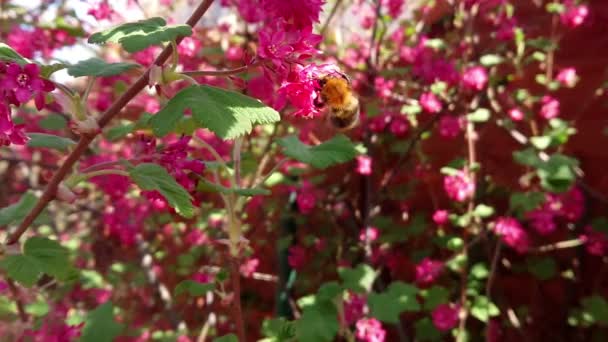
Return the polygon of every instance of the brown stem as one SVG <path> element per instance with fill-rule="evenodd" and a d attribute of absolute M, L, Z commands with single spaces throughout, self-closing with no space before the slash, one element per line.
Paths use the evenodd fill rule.
<path fill-rule="evenodd" d="M 72 169 L 73 165 L 78 161 L 89 145 L 98 133 L 93 135 L 82 135 L 78 143 L 58 170 L 54 174 L 47 187 L 35 206 L 24 219 L 19 226 L 9 237 L 6 243 L 10 245 L 16 243 L 29 226 L 54 198 L 59 185 Z M 148 83 L 149 68 L 131 87 L 106 110 L 98 122 L 100 128 L 105 127 Z M 185 23 L 192 27 L 198 22 L 212 4 L 214 0 L 203 0 Z M 162 65 L 170 56 L 173 49 L 169 44 L 156 59 L 154 65 Z M 177 43 L 181 41 L 182 38 L 178 38 Z"/>
<path fill-rule="evenodd" d="M 238 256 L 231 256 L 230 259 L 231 275 L 232 291 L 234 296 L 233 299 L 233 321 L 235 322 L 238 339 L 241 342 L 246 342 L 246 337 L 244 324 L 241 305 L 240 273 L 240 265 L 239 261 Z"/>
<path fill-rule="evenodd" d="M 16 304 L 17 310 L 20 318 L 23 323 L 28 322 L 28 316 L 25 310 L 23 302 L 21 298 L 21 295 L 19 290 L 13 281 L 13 280 L 7 277 L 6 280 L 7 284 Z"/>
<path fill-rule="evenodd" d="M 251 68 L 261 65 L 262 63 L 258 61 L 251 64 L 232 69 L 222 70 L 204 70 L 184 71 L 180 73 L 192 77 L 201 76 L 228 76 L 237 74 L 242 73 L 247 71 Z"/>

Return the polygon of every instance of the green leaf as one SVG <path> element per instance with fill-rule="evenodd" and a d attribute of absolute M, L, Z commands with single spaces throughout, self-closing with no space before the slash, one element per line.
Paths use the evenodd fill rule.
<path fill-rule="evenodd" d="M 550 136 L 534 136 L 530 138 L 530 143 L 536 148 L 540 150 L 544 150 L 550 146 L 552 140 Z"/>
<path fill-rule="evenodd" d="M 488 121 L 491 115 L 491 111 L 485 108 L 480 108 L 467 115 L 467 119 L 472 122 L 484 122 Z"/>
<path fill-rule="evenodd" d="M 136 126 L 135 123 L 130 123 L 126 124 L 115 126 L 105 131 L 105 136 L 108 140 L 112 141 L 116 141 L 121 139 L 125 137 L 129 134 L 132 133 Z"/>
<path fill-rule="evenodd" d="M 174 293 L 175 296 L 178 296 L 183 293 L 187 293 L 191 296 L 196 297 L 201 296 L 214 289 L 215 285 L 212 283 L 202 283 L 192 280 L 184 280 L 179 283 L 175 288 Z"/>
<path fill-rule="evenodd" d="M 112 303 L 108 301 L 87 314 L 87 315 L 80 339 L 81 342 L 112 342 L 116 337 L 120 335 L 123 330 L 123 325 L 119 324 L 114 320 L 113 307 Z"/>
<path fill-rule="evenodd" d="M 499 308 L 486 297 L 484 296 L 477 296 L 474 301 L 471 308 L 471 315 L 483 322 L 487 322 L 490 317 L 499 316 L 500 312 Z"/>
<path fill-rule="evenodd" d="M 164 136 L 173 130 L 182 117 L 185 110 L 189 108 L 199 127 L 207 128 L 223 139 L 233 139 L 250 133 L 254 124 L 267 124 L 280 121 L 280 114 L 258 100 L 239 93 L 210 86 L 200 85 L 194 85 L 180 91 L 155 115 L 149 120 L 156 136 Z"/>
<path fill-rule="evenodd" d="M 268 319 L 264 320 L 262 327 L 262 332 L 263 336 L 270 338 L 268 341 L 273 341 L 279 342 L 288 340 L 295 337 L 296 331 L 294 322 L 288 321 L 285 318 L 281 317 L 280 318 Z"/>
<path fill-rule="evenodd" d="M 449 290 L 444 287 L 438 286 L 434 286 L 429 289 L 422 292 L 422 295 L 425 300 L 424 303 L 424 309 L 430 311 L 434 310 L 438 306 L 449 302 L 449 294 L 450 296 Z"/>
<path fill-rule="evenodd" d="M 214 183 L 205 179 L 201 178 L 197 190 L 202 191 L 213 191 L 218 192 L 224 194 L 229 194 L 233 193 L 237 195 L 250 197 L 260 195 L 270 195 L 271 191 L 267 189 L 259 188 L 241 188 L 235 189 L 223 186 L 219 184 Z"/>
<path fill-rule="evenodd" d="M 231 333 L 232 334 L 225 335 L 220 337 L 213 340 L 215 342 L 239 342 L 237 337 L 236 335 Z"/>
<path fill-rule="evenodd" d="M 540 165 L 537 170 L 537 174 L 541 181 L 541 186 L 548 191 L 560 193 L 570 189 L 576 178 L 576 174 L 574 170 L 574 166 L 578 166 L 578 162 L 576 159 L 560 154 L 553 154 L 549 160 Z"/>
<path fill-rule="evenodd" d="M 416 341 L 436 341 L 440 340 L 441 336 L 440 331 L 436 328 L 431 320 L 427 317 L 419 320 L 414 324 L 415 330 Z"/>
<path fill-rule="evenodd" d="M 489 271 L 487 267 L 484 263 L 477 263 L 472 267 L 470 272 L 473 277 L 477 279 L 484 279 L 488 277 L 490 272 Z"/>
<path fill-rule="evenodd" d="M 593 321 L 605 326 L 608 325 L 608 301 L 602 297 L 598 295 L 593 295 L 595 296 L 588 297 L 582 300 L 583 309 L 586 313 L 590 315 Z"/>
<path fill-rule="evenodd" d="M 29 139 L 27 146 L 33 148 L 48 148 L 53 149 L 64 152 L 77 143 L 70 139 L 54 135 L 42 133 L 28 133 Z"/>
<path fill-rule="evenodd" d="M 66 118 L 63 116 L 59 114 L 49 114 L 40 120 L 38 123 L 41 128 L 48 130 L 61 130 L 65 128 L 66 128 L 68 122 Z"/>
<path fill-rule="evenodd" d="M 26 308 L 26 312 L 36 317 L 40 317 L 46 315 L 49 311 L 49 305 L 46 301 L 42 300 L 37 301 L 27 305 Z"/>
<path fill-rule="evenodd" d="M 492 66 L 500 64 L 505 60 L 502 56 L 493 54 L 486 54 L 480 58 L 480 63 L 485 66 Z"/>
<path fill-rule="evenodd" d="M 190 194 L 160 165 L 149 163 L 142 163 L 128 171 L 133 181 L 143 190 L 158 190 L 165 198 L 171 207 L 175 209 L 179 214 L 185 217 L 192 217 L 194 213 L 194 208 L 192 204 Z"/>
<path fill-rule="evenodd" d="M 69 252 L 66 248 L 62 246 L 56 241 L 41 237 L 32 237 L 25 242 L 24 247 L 24 255 L 31 257 L 37 260 L 42 267 L 44 272 L 54 276 L 62 280 L 67 277 L 71 269 L 69 261 Z"/>
<path fill-rule="evenodd" d="M 158 16 L 153 18 L 122 24 L 101 32 L 95 33 L 89 37 L 88 42 L 92 44 L 105 44 L 109 42 L 118 43 L 128 52 L 132 53 L 143 50 L 150 46 L 157 45 L 168 42 L 175 41 L 179 36 L 183 37 L 192 35 L 192 30 L 190 26 L 186 25 L 174 25 L 166 26 L 166 21 Z"/>
<path fill-rule="evenodd" d="M 332 302 L 322 302 L 305 308 L 301 317 L 295 323 L 297 341 L 302 342 L 316 342 L 333 341 L 339 330 L 338 313 Z"/>
<path fill-rule="evenodd" d="M 532 257 L 527 260 L 527 270 L 531 273 L 537 278 L 541 280 L 548 280 L 554 277 L 557 273 L 557 265 L 554 259 L 549 257 Z"/>
<path fill-rule="evenodd" d="M 76 64 L 69 66 L 67 69 L 68 74 L 74 77 L 91 76 L 99 77 L 119 75 L 130 69 L 138 67 L 140 66 L 138 64 L 130 63 L 108 63 L 101 59 L 96 57 L 81 61 Z"/>
<path fill-rule="evenodd" d="M 484 204 L 480 204 L 475 207 L 475 208 L 473 212 L 473 215 L 478 217 L 485 218 L 489 217 L 493 215 L 495 211 L 494 208 Z"/>
<path fill-rule="evenodd" d="M 546 8 L 547 12 L 554 14 L 560 14 L 564 12 L 565 10 L 565 6 L 562 4 L 557 2 L 553 2 L 548 4 L 547 3 Z"/>
<path fill-rule="evenodd" d="M 530 211 L 540 206 L 545 200 L 545 194 L 538 192 L 527 192 L 525 193 L 513 193 L 510 198 L 510 209 L 517 213 L 517 214 L 521 216 L 526 212 Z"/>
<path fill-rule="evenodd" d="M 0 265 L 7 273 L 9 277 L 17 281 L 21 284 L 27 287 L 30 287 L 35 284 L 43 270 L 41 265 L 38 260 L 32 257 L 24 255 L 9 255 L 0 261 Z"/>
<path fill-rule="evenodd" d="M 513 157 L 516 162 L 522 165 L 534 167 L 537 167 L 543 163 L 539 157 L 536 151 L 532 148 L 528 148 L 520 151 L 513 151 Z"/>
<path fill-rule="evenodd" d="M 342 268 L 338 269 L 338 273 L 342 279 L 344 287 L 359 293 L 363 293 L 368 292 L 371 290 L 373 283 L 376 278 L 377 274 L 370 265 L 363 264 L 359 264 L 356 268 L 352 269 L 346 268 Z"/>
<path fill-rule="evenodd" d="M 0 43 L 0 60 L 8 61 L 17 63 L 21 65 L 25 64 L 30 63 L 30 62 L 5 43 Z"/>
<path fill-rule="evenodd" d="M 412 312 L 420 310 L 420 305 L 415 297 L 419 289 L 411 285 L 401 282 L 392 282 L 385 293 L 371 293 L 368 298 L 368 303 L 371 316 L 388 323 L 398 323 L 400 313 L 407 311 Z"/>
<path fill-rule="evenodd" d="M 8 206 L 0 209 L 0 226 L 5 226 L 11 224 L 20 224 L 25 217 L 31 210 L 35 205 L 38 199 L 38 197 L 31 192 L 26 192 L 20 199 L 18 202 Z"/>
<path fill-rule="evenodd" d="M 327 141 L 315 146 L 304 145 L 296 136 L 290 135 L 279 140 L 278 144 L 284 148 L 284 155 L 290 157 L 319 169 L 324 169 L 331 166 L 352 160 L 357 154 L 354 144 L 344 135 L 340 134 Z"/>

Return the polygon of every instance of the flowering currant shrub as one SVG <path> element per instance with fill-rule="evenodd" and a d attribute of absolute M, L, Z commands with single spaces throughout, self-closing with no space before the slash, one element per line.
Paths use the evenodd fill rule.
<path fill-rule="evenodd" d="M 2 341 L 366 341 L 518 341 L 523 340 L 603 341 L 608 339 L 608 221 L 604 157 L 608 43 L 605 38 L 608 9 L 603 0 L 205 0 L 0 1 L 0 336 Z"/>

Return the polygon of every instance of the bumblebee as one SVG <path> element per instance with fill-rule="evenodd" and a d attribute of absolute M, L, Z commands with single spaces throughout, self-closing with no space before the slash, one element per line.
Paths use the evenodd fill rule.
<path fill-rule="evenodd" d="M 353 128 L 359 122 L 359 101 L 352 89 L 351 83 L 346 75 L 340 73 L 338 74 L 330 74 L 319 79 L 320 92 L 322 101 L 321 105 L 328 106 L 328 123 L 339 131 L 345 131 Z"/>

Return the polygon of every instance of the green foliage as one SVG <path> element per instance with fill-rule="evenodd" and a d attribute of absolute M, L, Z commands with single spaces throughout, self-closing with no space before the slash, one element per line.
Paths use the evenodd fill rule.
<path fill-rule="evenodd" d="M 130 63 L 108 63 L 99 58 L 92 58 L 81 61 L 76 64 L 69 66 L 67 69 L 68 74 L 74 77 L 91 76 L 99 77 L 119 75 L 130 69 L 138 67 L 138 64 Z"/>
<path fill-rule="evenodd" d="M 382 293 L 371 293 L 368 297 L 368 303 L 371 316 L 387 323 L 397 323 L 399 320 L 399 315 L 404 311 L 413 312 L 420 310 L 420 305 L 416 298 L 418 292 L 417 288 L 411 285 L 399 281 L 391 283 L 386 291 Z"/>
<path fill-rule="evenodd" d="M 32 237 L 25 242 L 23 254 L 9 255 L 0 262 L 0 266 L 5 270 L 9 276 L 25 286 L 30 287 L 36 282 L 42 273 L 46 273 L 61 280 L 66 280 L 71 277 L 74 271 L 69 262 L 69 251 L 56 241 L 41 237 Z"/>
<path fill-rule="evenodd" d="M 521 151 L 515 151 L 513 154 L 514 160 L 520 164 L 536 168 L 536 174 L 539 178 L 541 182 L 541 186 L 548 191 L 560 193 L 569 190 L 576 178 L 576 174 L 574 168 L 578 166 L 578 160 L 558 153 L 549 156 L 548 160 L 542 160 L 534 149 L 529 148 Z"/>
<path fill-rule="evenodd" d="M 202 85 L 194 85 L 180 91 L 155 115 L 149 120 L 156 136 L 164 136 L 173 130 L 183 116 L 185 110 L 189 108 L 198 127 L 207 128 L 223 139 L 233 139 L 250 133 L 254 124 L 267 124 L 280 121 L 279 113 L 255 99 L 239 93 L 215 87 Z"/>
<path fill-rule="evenodd" d="M 128 52 L 132 53 L 143 50 L 150 46 L 156 45 L 160 45 L 164 43 L 174 41 L 179 37 L 184 37 L 192 35 L 192 30 L 190 26 L 186 25 L 174 25 L 166 26 L 166 21 L 159 17 L 156 17 L 119 25 L 104 31 L 95 33 L 89 37 L 88 42 L 92 44 L 105 44 L 109 42 L 118 43 Z"/>
<path fill-rule="evenodd" d="M 123 325 L 119 324 L 114 320 L 113 307 L 112 303 L 108 301 L 87 314 L 80 339 L 81 342 L 110 342 L 120 335 L 123 329 Z"/>
<path fill-rule="evenodd" d="M 338 270 L 339 274 L 342 279 L 344 287 L 359 293 L 363 293 L 368 292 L 371 290 L 373 283 L 377 276 L 377 273 L 369 265 L 363 264 L 359 264 L 356 268 L 352 269 L 348 268 L 341 268 Z"/>
<path fill-rule="evenodd" d="M 61 130 L 67 127 L 68 120 L 63 116 L 59 114 L 49 114 L 40 120 L 38 123 L 41 128 L 48 130 Z"/>
<path fill-rule="evenodd" d="M 159 165 L 150 163 L 143 163 L 129 169 L 129 173 L 133 181 L 143 190 L 157 190 L 163 195 L 171 207 L 175 209 L 179 214 L 185 217 L 192 217 L 194 213 L 194 208 L 192 204 L 190 195 L 164 168 Z"/>
<path fill-rule="evenodd" d="M 20 224 L 21 222 L 36 204 L 38 197 L 31 192 L 26 192 L 20 199 L 19 201 L 15 203 L 4 208 L 0 209 L 0 226 L 4 226 L 12 224 Z"/>
<path fill-rule="evenodd" d="M 422 296 L 424 299 L 424 307 L 423 305 L 424 310 L 432 311 L 438 306 L 449 302 L 449 294 L 450 296 L 449 290 L 444 287 L 438 286 L 437 285 L 422 291 Z"/>
<path fill-rule="evenodd" d="M 595 322 L 604 326 L 608 326 L 608 301 L 604 298 L 598 295 L 594 295 L 583 299 L 582 304 L 584 313 L 588 314 L 593 322 Z"/>
<path fill-rule="evenodd" d="M 288 321 L 284 318 L 280 317 L 281 318 L 267 319 L 263 321 L 262 328 L 262 333 L 265 338 L 259 342 L 281 342 L 289 340 L 295 337 L 296 331 L 296 327 L 294 322 Z"/>
<path fill-rule="evenodd" d="M 527 259 L 527 268 L 529 272 L 537 278 L 541 280 L 547 280 L 553 278 L 557 273 L 557 265 L 554 259 L 550 257 L 532 257 Z"/>
<path fill-rule="evenodd" d="M 214 289 L 215 285 L 212 283 L 202 283 L 192 280 L 184 280 L 179 283 L 175 288 L 174 293 L 175 296 L 178 296 L 183 293 L 187 293 L 191 296 L 196 297 L 201 296 Z"/>
<path fill-rule="evenodd" d="M 416 340 L 423 341 L 436 341 L 440 339 L 441 335 L 440 331 L 435 327 L 432 321 L 428 318 L 424 318 L 419 320 L 414 324 Z"/>
<path fill-rule="evenodd" d="M 295 322 L 296 336 L 298 342 L 314 342 L 333 341 L 339 329 L 339 323 L 337 318 L 338 313 L 334 304 L 330 301 L 321 301 L 303 309 L 302 317 Z"/>
<path fill-rule="evenodd" d="M 493 215 L 495 211 L 493 207 L 483 204 L 479 204 L 474 208 L 473 215 L 477 217 L 483 218 L 487 218 Z"/>
<path fill-rule="evenodd" d="M 545 200 L 545 196 L 539 192 L 527 192 L 523 193 L 512 193 L 510 199 L 510 209 L 516 213 L 516 215 L 521 216 L 525 213 L 539 207 Z"/>
<path fill-rule="evenodd" d="M 76 144 L 76 142 L 68 138 L 63 137 L 50 134 L 40 133 L 27 133 L 30 139 L 27 144 L 29 147 L 36 148 L 48 148 L 53 149 L 64 152 Z"/>
<path fill-rule="evenodd" d="M 467 119 L 472 122 L 476 122 L 479 123 L 488 121 L 490 119 L 491 113 L 487 108 L 478 108 L 478 109 L 471 113 L 467 114 Z"/>
<path fill-rule="evenodd" d="M 215 342 L 238 342 L 238 339 L 236 335 L 231 333 L 220 337 L 213 340 Z"/>
<path fill-rule="evenodd" d="M 357 154 L 354 144 L 345 136 L 340 134 L 327 141 L 315 146 L 304 145 L 296 136 L 290 135 L 279 140 L 278 144 L 284 148 L 284 154 L 287 156 L 319 169 L 324 169 L 331 166 L 352 160 Z"/>
<path fill-rule="evenodd" d="M 199 191 L 218 192 L 224 194 L 229 194 L 233 193 L 240 196 L 246 196 L 248 197 L 260 195 L 268 195 L 271 193 L 270 190 L 261 188 L 239 188 L 235 189 L 222 186 L 222 185 L 211 182 L 205 179 L 201 179 L 197 187 L 198 192 Z"/>
<path fill-rule="evenodd" d="M 487 54 L 480 57 L 480 63 L 485 66 L 492 66 L 500 64 L 505 60 L 502 56 L 494 54 Z"/>
<path fill-rule="evenodd" d="M 499 308 L 486 297 L 484 296 L 477 296 L 474 300 L 470 310 L 472 316 L 476 318 L 485 323 L 487 322 L 490 317 L 499 316 L 500 312 Z"/>
<path fill-rule="evenodd" d="M 22 56 L 5 43 L 0 43 L 0 60 L 17 63 L 21 65 L 29 63 L 29 61 Z"/>

